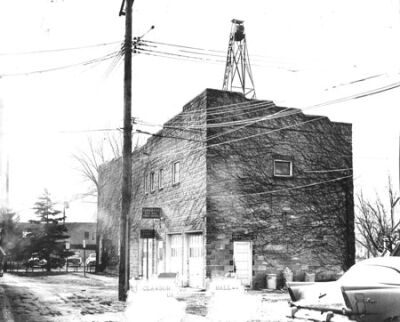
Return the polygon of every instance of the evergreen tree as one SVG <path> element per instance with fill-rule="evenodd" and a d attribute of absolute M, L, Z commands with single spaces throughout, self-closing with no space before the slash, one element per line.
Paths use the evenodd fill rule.
<path fill-rule="evenodd" d="M 62 212 L 54 208 L 55 204 L 51 199 L 49 192 L 45 189 L 44 193 L 39 197 L 33 208 L 39 219 L 31 222 L 41 225 L 41 229 L 31 236 L 31 245 L 33 250 L 36 250 L 40 258 L 44 258 L 47 262 L 46 267 L 47 271 L 51 271 L 52 263 L 56 266 L 54 262 L 60 262 L 66 257 L 70 256 L 70 252 L 65 250 L 65 239 L 69 238 L 65 224 L 65 217 Z"/>
<path fill-rule="evenodd" d="M 19 219 L 16 213 L 7 208 L 0 208 L 0 245 L 5 253 L 0 250 L 0 271 L 1 271 L 6 260 L 5 255 L 12 255 L 18 247 L 17 246 L 19 242 L 19 234 L 17 226 Z"/>

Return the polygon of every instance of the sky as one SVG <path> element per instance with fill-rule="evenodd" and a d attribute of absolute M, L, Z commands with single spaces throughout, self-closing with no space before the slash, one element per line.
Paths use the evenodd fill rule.
<path fill-rule="evenodd" d="M 213 0 L 135 0 L 133 8 L 133 36 L 143 36 L 148 51 L 135 54 L 133 59 L 132 114 L 140 120 L 154 124 L 161 124 L 180 112 L 183 105 L 207 88 L 222 88 L 225 56 L 233 17 L 244 21 L 257 98 L 274 101 L 277 105 L 302 108 L 307 114 L 325 115 L 334 121 L 353 123 L 354 182 L 356 194 L 361 191 L 373 198 L 376 192 L 384 197 L 389 175 L 397 191 L 399 184 L 399 121 L 400 92 L 398 88 L 400 63 L 400 5 L 398 0 L 302 0 L 271 0 L 265 1 Z M 32 205 L 46 187 L 60 206 L 68 200 L 67 216 L 70 221 L 93 221 L 96 217 L 96 203 L 80 196 L 88 190 L 88 185 L 80 175 L 72 155 L 88 148 L 88 139 L 103 140 L 122 125 L 123 105 L 123 60 L 117 54 L 124 36 L 124 17 L 119 17 L 120 1 L 102 0 L 1 0 L 0 5 L 0 99 L 4 107 L 3 124 L 3 152 L 8 154 L 10 162 L 10 206 L 20 214 L 21 220 L 32 218 Z M 142 130 L 155 132 L 160 128 L 137 126 Z M 372 93 L 378 90 L 378 94 L 355 99 L 360 94 Z M 179 46 L 198 48 L 192 50 Z"/>

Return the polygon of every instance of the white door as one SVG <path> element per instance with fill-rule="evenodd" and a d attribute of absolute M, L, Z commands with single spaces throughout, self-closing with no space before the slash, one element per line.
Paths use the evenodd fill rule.
<path fill-rule="evenodd" d="M 241 280 L 243 285 L 251 286 L 252 278 L 252 251 L 251 242 L 243 241 L 234 242 L 234 262 L 236 269 L 236 274 L 237 278 Z"/>
<path fill-rule="evenodd" d="M 203 260 L 203 238 L 202 234 L 189 234 L 188 237 L 188 278 L 190 287 L 203 288 L 203 273 L 204 269 Z"/>
<path fill-rule="evenodd" d="M 169 237 L 170 241 L 169 246 L 168 268 L 169 272 L 174 272 L 179 274 L 180 278 L 182 278 L 182 268 L 183 264 L 182 257 L 182 236 L 181 234 L 178 234 L 174 235 L 170 235 Z"/>
<path fill-rule="evenodd" d="M 142 239 L 142 272 L 143 278 L 148 279 L 155 273 L 154 270 L 154 259 L 153 244 L 154 240 L 149 238 L 144 238 L 146 239 Z"/>

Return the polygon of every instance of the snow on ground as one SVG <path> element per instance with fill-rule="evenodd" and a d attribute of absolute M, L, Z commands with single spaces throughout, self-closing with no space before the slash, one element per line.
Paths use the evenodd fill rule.
<path fill-rule="evenodd" d="M 117 322 L 121 321 L 122 313 L 125 308 L 125 304 L 121 302 L 117 301 L 117 280 L 112 278 L 105 282 L 75 274 L 68 274 L 44 276 L 18 276 L 4 273 L 4 277 L 0 280 L 0 285 L 4 290 L 9 302 L 15 322 L 25 322 L 30 321 L 39 322 L 58 321 L 56 322 L 73 321 L 83 321 L 87 322 L 108 321 Z"/>
<path fill-rule="evenodd" d="M 180 321 L 185 322 L 250 321 L 275 322 L 294 321 L 286 317 L 288 310 L 288 293 L 277 291 L 272 292 L 246 291 L 239 294 L 232 293 L 228 295 L 215 297 L 212 293 L 186 288 L 179 288 L 172 298 L 149 293 L 145 296 L 139 296 L 139 293 L 132 293 L 128 299 L 128 306 L 124 303 L 117 300 L 118 279 L 114 277 L 89 274 L 85 278 L 82 273 L 61 274 L 55 273 L 49 276 L 42 276 L 6 274 L 0 280 L 0 294 L 6 294 L 14 319 L 6 321 L 23 322 L 48 322 L 52 321 L 61 322 L 134 322 L 160 321 L 160 312 L 170 317 L 164 320 L 170 322 Z"/>

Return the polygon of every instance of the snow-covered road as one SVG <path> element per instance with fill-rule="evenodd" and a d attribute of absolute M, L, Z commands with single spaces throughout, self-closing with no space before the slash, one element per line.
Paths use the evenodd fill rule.
<path fill-rule="evenodd" d="M 6 295 L 6 301 L 2 303 L 6 306 L 3 312 L 12 311 L 8 316 L 9 322 L 13 316 L 14 322 L 46 322 L 51 321 L 68 322 L 73 321 L 98 322 L 102 321 L 117 322 L 121 321 L 123 312 L 125 307 L 124 303 L 117 301 L 117 279 L 108 277 L 104 278 L 91 276 L 86 278 L 77 274 L 66 274 L 46 276 L 20 276 L 8 274 L 4 274 L 4 277 L 0 279 L 0 297 L 2 293 Z"/>

